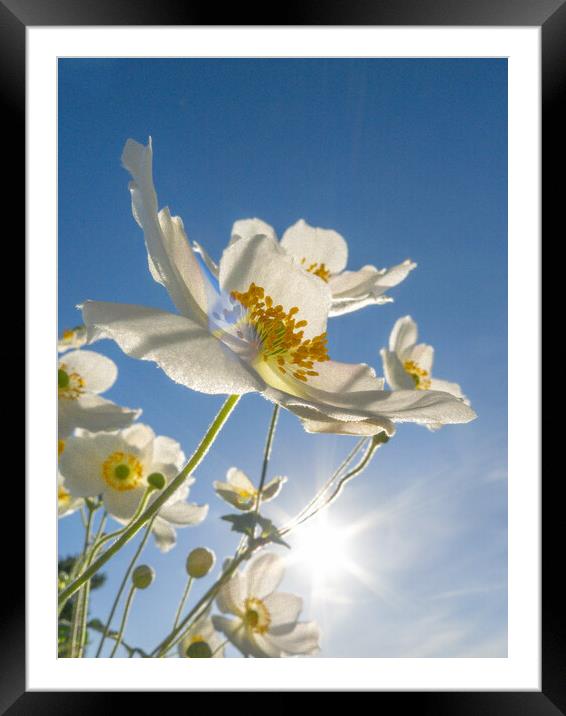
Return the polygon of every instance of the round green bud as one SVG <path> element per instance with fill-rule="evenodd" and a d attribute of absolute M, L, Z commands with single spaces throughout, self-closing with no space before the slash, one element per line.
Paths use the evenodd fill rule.
<path fill-rule="evenodd" d="M 151 585 L 155 578 L 155 571 L 149 565 L 140 565 L 133 570 L 132 577 L 132 584 L 138 589 L 146 589 Z"/>
<path fill-rule="evenodd" d="M 215 555 L 213 551 L 203 547 L 199 547 L 191 551 L 187 557 L 186 566 L 186 570 L 189 575 L 190 576 L 197 579 L 204 577 L 210 572 L 215 562 Z"/>
<path fill-rule="evenodd" d="M 63 389 L 67 388 L 69 386 L 70 380 L 68 373 L 62 369 L 58 369 L 58 388 Z"/>
<path fill-rule="evenodd" d="M 190 658 L 212 658 L 212 651 L 210 647 L 207 642 L 202 641 L 198 641 L 191 644 L 186 651 L 186 656 Z"/>
<path fill-rule="evenodd" d="M 155 489 L 160 490 L 165 486 L 166 481 L 164 475 L 156 472 L 149 475 L 147 479 L 149 485 Z"/>

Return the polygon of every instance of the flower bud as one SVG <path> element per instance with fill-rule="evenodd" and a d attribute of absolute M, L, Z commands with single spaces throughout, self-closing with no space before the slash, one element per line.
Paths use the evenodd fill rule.
<path fill-rule="evenodd" d="M 166 480 L 162 473 L 155 472 L 149 475 L 147 479 L 148 485 L 155 489 L 160 490 L 164 488 Z"/>
<path fill-rule="evenodd" d="M 199 547 L 191 551 L 188 556 L 186 563 L 186 570 L 189 575 L 194 578 L 201 578 L 207 575 L 211 570 L 215 562 L 215 555 L 213 551 L 203 547 Z"/>
<path fill-rule="evenodd" d="M 149 565 L 140 565 L 133 570 L 132 577 L 132 584 L 138 589 L 146 589 L 152 584 L 155 578 L 155 571 Z"/>

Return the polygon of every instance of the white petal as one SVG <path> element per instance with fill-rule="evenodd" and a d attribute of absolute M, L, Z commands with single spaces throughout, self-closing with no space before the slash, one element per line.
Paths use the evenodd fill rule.
<path fill-rule="evenodd" d="M 154 441 L 153 446 L 153 458 L 155 462 L 166 463 L 173 465 L 179 470 L 182 468 L 186 460 L 180 445 L 177 441 L 165 436 L 157 436 Z"/>
<path fill-rule="evenodd" d="M 255 497 L 252 495 L 244 500 L 238 490 L 226 482 L 214 481 L 213 484 L 213 488 L 219 497 L 234 507 L 242 511 L 249 511 L 255 504 Z"/>
<path fill-rule="evenodd" d="M 236 571 L 224 585 L 220 589 L 216 598 L 217 605 L 220 610 L 225 613 L 231 613 L 236 615 L 241 613 L 243 609 L 246 596 L 245 591 L 245 582 L 240 572 Z"/>
<path fill-rule="evenodd" d="M 440 391 L 448 393 L 458 398 L 465 400 L 467 404 L 469 404 L 459 384 L 451 382 L 433 378 L 431 381 L 431 390 Z"/>
<path fill-rule="evenodd" d="M 274 229 L 268 224 L 262 220 L 257 218 L 238 220 L 232 225 L 230 244 L 240 239 L 250 239 L 259 235 L 266 236 L 276 240 L 277 236 Z"/>
<path fill-rule="evenodd" d="M 383 379 L 377 377 L 374 369 L 365 363 L 356 364 L 339 362 L 330 360 L 322 363 L 316 363 L 314 367 L 319 374 L 308 378 L 308 382 L 303 385 L 303 391 L 307 396 L 324 397 L 319 391 L 324 391 L 328 393 L 341 393 L 374 390 L 382 390 L 384 385 Z"/>
<path fill-rule="evenodd" d="M 172 380 L 195 390 L 207 393 L 241 394 L 263 389 L 263 381 L 225 346 L 205 329 L 185 317 L 139 306 L 87 301 L 83 308 L 84 319 L 91 336 L 111 338 L 117 342 L 124 352 L 133 357 L 156 362 Z"/>
<path fill-rule="evenodd" d="M 387 290 L 396 286 L 404 280 L 414 268 L 418 265 L 410 260 L 405 261 L 390 268 L 383 270 L 376 279 L 371 290 L 372 295 L 377 298 L 383 294 Z"/>
<path fill-rule="evenodd" d="M 411 375 L 407 373 L 398 357 L 397 353 L 383 349 L 379 352 L 382 358 L 384 374 L 388 385 L 394 390 L 408 390 L 415 389 L 415 383 Z"/>
<path fill-rule="evenodd" d="M 160 551 L 167 552 L 175 546 L 176 542 L 176 534 L 175 530 L 170 523 L 158 516 L 154 520 L 152 527 L 152 532 L 154 536 L 156 544 Z"/>
<path fill-rule="evenodd" d="M 128 522 L 134 514 L 145 492 L 146 482 L 141 482 L 139 487 L 129 490 L 117 490 L 105 484 L 105 489 L 103 493 L 103 497 L 104 505 L 109 514 L 122 523 Z"/>
<path fill-rule="evenodd" d="M 119 432 L 121 437 L 127 447 L 128 451 L 133 452 L 138 455 L 142 461 L 149 461 L 153 456 L 153 445 L 155 438 L 155 434 L 151 427 L 145 424 L 137 423 Z"/>
<path fill-rule="evenodd" d="M 418 335 L 416 324 L 410 316 L 406 316 L 397 320 L 390 335 L 389 344 L 389 350 L 396 353 L 402 361 L 404 359 L 404 354 L 409 352 L 416 343 Z"/>
<path fill-rule="evenodd" d="M 271 620 L 270 625 L 270 629 L 276 626 L 294 624 L 297 620 L 303 607 L 303 600 L 299 597 L 292 594 L 278 592 L 269 595 L 264 601 L 265 605 L 269 612 Z"/>
<path fill-rule="evenodd" d="M 197 505 L 192 503 L 182 502 L 178 502 L 168 505 L 164 505 L 159 512 L 160 517 L 179 527 L 200 524 L 206 518 L 208 511 L 208 505 Z"/>
<path fill-rule="evenodd" d="M 246 596 L 261 599 L 265 598 L 276 590 L 284 575 L 285 560 L 275 553 L 261 553 L 250 562 L 244 575 L 246 582 Z"/>
<path fill-rule="evenodd" d="M 59 470 L 64 477 L 66 486 L 73 496 L 82 497 L 92 497 L 102 493 L 107 486 L 103 478 L 102 467 L 103 462 L 109 455 L 122 447 L 123 443 L 117 434 L 107 433 L 92 433 L 85 436 L 73 436 L 68 438 L 65 443 L 65 448 L 59 459 Z"/>
<path fill-rule="evenodd" d="M 301 219 L 286 230 L 281 240 L 281 244 L 289 254 L 296 258 L 300 262 L 305 259 L 303 265 L 307 268 L 311 263 L 322 264 L 333 274 L 339 273 L 345 269 L 348 257 L 348 249 L 347 244 L 343 237 L 335 231 L 312 226 Z"/>
<path fill-rule="evenodd" d="M 60 439 L 66 437 L 76 428 L 82 428 L 94 432 L 105 430 L 107 431 L 120 429 L 128 426 L 141 415 L 142 411 L 122 407 L 95 394 L 85 393 L 75 400 L 63 399 L 58 400 L 58 430 Z"/>
<path fill-rule="evenodd" d="M 67 373 L 71 373 L 76 372 L 84 380 L 86 392 L 101 393 L 109 389 L 114 383 L 117 377 L 118 371 L 117 367 L 113 361 L 105 356 L 92 351 L 83 349 L 69 352 L 60 358 L 59 363 L 59 367 L 63 366 Z"/>
<path fill-rule="evenodd" d="M 183 314 L 202 324 L 206 321 L 206 298 L 205 279 L 185 235 L 180 217 L 171 217 L 167 208 L 158 214 L 158 205 L 152 177 L 152 150 L 151 139 L 146 147 L 129 138 L 124 148 L 121 161 L 133 178 L 130 187 L 134 217 L 143 230 L 153 276 L 166 287 L 178 310 Z"/>
<path fill-rule="evenodd" d="M 224 251 L 220 264 L 220 284 L 223 291 L 228 295 L 233 291 L 246 292 L 252 283 L 263 288 L 266 294 L 272 298 L 275 305 L 281 305 L 285 312 L 296 306 L 299 310 L 295 317 L 297 321 L 306 320 L 308 324 L 303 328 L 305 338 L 311 338 L 326 331 L 327 316 L 330 304 L 330 293 L 327 285 L 317 277 L 307 273 L 293 263 L 293 259 L 285 254 L 274 239 L 262 236 L 257 236 L 248 240 L 235 242 Z"/>
<path fill-rule="evenodd" d="M 245 656 L 263 657 L 265 654 L 249 636 L 240 619 L 231 619 L 218 615 L 213 615 L 212 620 L 214 627 L 228 638 L 233 645 Z"/>
<path fill-rule="evenodd" d="M 266 484 L 262 490 L 261 497 L 262 503 L 268 502 L 274 499 L 280 492 L 283 485 L 287 480 L 287 477 L 279 476 L 273 479 Z"/>
<path fill-rule="evenodd" d="M 320 631 L 318 625 L 314 622 L 306 622 L 302 623 L 297 623 L 291 631 L 276 628 L 271 630 L 264 636 L 273 646 L 282 652 L 289 655 L 310 655 L 319 651 Z"/>
<path fill-rule="evenodd" d="M 69 491 L 65 482 L 63 475 L 59 472 L 57 477 L 58 495 L 58 516 L 59 518 L 73 514 L 78 509 L 84 504 L 83 498 L 77 498 L 72 496 Z"/>
<path fill-rule="evenodd" d="M 430 375 L 432 371 L 434 356 L 434 349 L 432 346 L 425 344 L 416 344 L 411 350 L 408 359 L 413 361 Z"/>
<path fill-rule="evenodd" d="M 379 305 L 383 305 L 387 303 L 391 303 L 393 299 L 387 296 L 383 295 L 378 296 L 377 298 L 370 295 L 368 295 L 358 298 L 345 300 L 341 299 L 333 299 L 329 313 L 329 317 L 334 317 L 348 314 L 362 309 L 368 306 Z"/>
<path fill-rule="evenodd" d="M 203 262 L 210 272 L 216 279 L 218 278 L 219 268 L 217 263 L 211 258 L 202 245 L 195 241 L 193 241 L 193 248 L 194 252 L 200 255 Z"/>
<path fill-rule="evenodd" d="M 380 433 L 384 432 L 390 437 L 395 434 L 395 426 L 391 421 L 383 417 L 379 417 L 372 420 L 368 419 L 345 421 L 340 421 L 315 413 L 313 418 L 305 417 L 301 417 L 301 412 L 300 408 L 291 408 L 292 412 L 296 413 L 301 419 L 305 431 L 309 433 L 334 434 L 371 437 Z"/>
<path fill-rule="evenodd" d="M 229 484 L 235 487 L 250 492 L 252 492 L 256 489 L 251 481 L 243 471 L 235 467 L 230 467 L 227 472 L 226 477 Z"/>

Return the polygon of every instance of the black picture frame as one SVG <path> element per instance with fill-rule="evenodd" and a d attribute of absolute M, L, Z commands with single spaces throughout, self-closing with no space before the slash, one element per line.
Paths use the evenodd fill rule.
<path fill-rule="evenodd" d="M 248 10 L 240 4 L 222 9 L 223 25 L 273 25 L 538 26 L 542 28 L 542 149 L 544 198 L 543 205 L 543 228 L 555 227 L 563 233 L 557 214 L 564 202 L 563 176 L 562 137 L 566 123 L 565 113 L 559 102 L 566 86 L 566 0 L 348 0 L 304 0 L 299 4 L 288 3 L 279 9 L 282 17 L 270 16 L 250 5 Z M 144 25 L 217 25 L 218 10 L 209 4 L 171 0 L 0 0 L 0 95 L 5 102 L 1 117 L 5 150 L 14 153 L 10 163 L 11 177 L 18 177 L 6 185 L 7 203 L 18 216 L 24 216 L 25 99 L 26 26 Z M 542 620 L 542 690 L 538 692 L 375 692 L 376 708 L 381 710 L 392 697 L 398 706 L 436 716 L 460 714 L 552 716 L 566 711 L 566 659 L 562 591 L 558 583 L 564 558 L 558 557 L 562 529 L 559 470 L 543 489 Z M 2 563 L 2 591 L 6 602 L 0 614 L 3 647 L 0 653 L 0 715 L 97 713 L 132 707 L 132 693 L 26 692 L 24 554 L 12 543 L 4 552 Z M 159 695 L 146 692 L 143 696 L 146 707 Z M 541 376 L 530 376 L 531 389 L 536 389 Z M 525 424 L 526 436 L 542 426 Z M 22 510 L 24 503 L 23 479 L 20 491 Z"/>

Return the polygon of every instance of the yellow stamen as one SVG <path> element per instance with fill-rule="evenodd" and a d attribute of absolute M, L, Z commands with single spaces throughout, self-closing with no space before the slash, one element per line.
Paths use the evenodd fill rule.
<path fill-rule="evenodd" d="M 265 604 L 262 600 L 255 598 L 247 598 L 245 602 L 245 611 L 243 617 L 244 624 L 253 632 L 263 634 L 268 630 L 271 623 L 271 616 Z"/>
<path fill-rule="evenodd" d="M 254 328 L 259 340 L 260 360 L 272 363 L 283 374 L 289 373 L 299 380 L 306 382 L 308 376 L 319 375 L 313 368 L 315 362 L 329 361 L 327 349 L 327 336 L 326 332 L 309 339 L 303 339 L 304 333 L 301 329 L 309 324 L 306 320 L 295 321 L 295 316 L 300 310 L 295 305 L 287 313 L 281 305 L 273 306 L 273 299 L 265 294 L 265 289 L 252 283 L 246 292 L 233 291 L 230 295 L 247 309 L 247 314 L 244 320 Z"/>
<path fill-rule="evenodd" d="M 429 372 L 420 367 L 417 363 L 411 360 L 406 360 L 403 365 L 405 370 L 414 380 L 416 389 L 421 390 L 428 390 L 431 386 L 431 381 L 429 377 Z"/>
<path fill-rule="evenodd" d="M 331 273 L 324 263 L 318 263 L 314 262 L 307 266 L 306 264 L 307 260 L 306 258 L 301 259 L 301 263 L 306 270 L 306 271 L 311 273 L 317 276 L 322 279 L 326 283 L 328 283 Z"/>
<path fill-rule="evenodd" d="M 58 502 L 59 506 L 66 506 L 70 501 L 70 494 L 64 487 L 60 486 L 58 488 Z"/>
<path fill-rule="evenodd" d="M 117 451 L 108 456 L 103 464 L 102 469 L 103 478 L 108 485 L 114 489 L 121 491 L 132 490 L 138 486 L 142 480 L 143 472 L 143 466 L 134 454 Z"/>
<path fill-rule="evenodd" d="M 58 456 L 60 456 L 63 452 L 65 448 L 65 441 L 61 439 L 58 439 Z"/>

